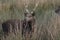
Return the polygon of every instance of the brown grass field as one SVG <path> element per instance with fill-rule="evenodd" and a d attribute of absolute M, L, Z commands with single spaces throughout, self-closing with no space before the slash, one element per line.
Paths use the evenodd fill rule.
<path fill-rule="evenodd" d="M 37 26 L 36 27 L 36 31 L 35 29 L 36 33 L 34 34 L 33 35 L 33 36 L 31 40 L 60 40 L 60 15 L 55 13 L 55 9 L 59 6 L 60 6 L 60 0 L 5 0 L 0 0 L 0 39 L 3 40 L 21 40 L 25 38 L 22 38 L 22 37 L 21 33 L 17 33 L 17 35 L 11 34 L 5 39 L 3 37 L 2 25 L 1 24 L 5 21 L 9 19 L 24 19 L 24 13 L 25 5 L 23 4 L 27 4 L 28 6 L 28 8 L 31 12 L 37 3 L 39 1 L 39 3 L 35 11 L 36 15 L 36 22 Z M 11 8 L 9 7 L 14 6 Z"/>

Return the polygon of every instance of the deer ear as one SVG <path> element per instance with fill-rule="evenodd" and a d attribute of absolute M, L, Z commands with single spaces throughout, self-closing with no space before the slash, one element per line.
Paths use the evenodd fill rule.
<path fill-rule="evenodd" d="M 26 8 L 25 11 L 24 15 L 25 15 L 26 17 L 29 12 L 28 8 L 27 10 Z"/>
<path fill-rule="evenodd" d="M 32 16 L 35 16 L 35 12 L 33 12 L 35 11 L 31 12 Z"/>
<path fill-rule="evenodd" d="M 24 15 L 27 16 L 27 13 L 25 11 Z"/>

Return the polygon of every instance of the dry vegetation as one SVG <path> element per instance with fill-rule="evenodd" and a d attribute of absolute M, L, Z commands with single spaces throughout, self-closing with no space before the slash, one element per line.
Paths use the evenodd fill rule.
<path fill-rule="evenodd" d="M 56 9 L 59 5 L 60 7 L 60 0 L 1 0 L 0 3 L 0 23 L 1 21 L 0 26 L 0 38 L 1 38 L 3 39 L 1 40 L 5 40 L 5 39 L 2 38 L 3 36 L 3 33 L 1 27 L 1 23 L 9 19 L 22 19 L 25 17 L 23 15 L 24 11 L 24 7 L 25 7 L 24 3 L 29 5 L 28 8 L 30 11 L 32 10 L 37 2 L 40 1 L 39 5 L 35 11 L 36 12 L 36 16 L 37 24 L 36 22 L 37 26 L 37 31 L 36 29 L 37 32 L 33 35 L 32 40 L 60 40 L 60 15 L 59 15 L 54 12 L 55 11 L 55 7 Z M 18 32 L 16 36 L 15 36 L 12 34 L 9 35 L 11 36 L 8 36 L 6 40 L 7 40 L 9 39 L 10 40 L 22 40 L 21 34 L 19 33 Z M 11 7 L 12 5 L 12 9 Z M 12 35 L 13 35 L 13 36 L 12 37 Z"/>

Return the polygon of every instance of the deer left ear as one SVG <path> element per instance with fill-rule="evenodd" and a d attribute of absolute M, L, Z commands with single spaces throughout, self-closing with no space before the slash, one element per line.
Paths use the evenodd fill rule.
<path fill-rule="evenodd" d="M 35 12 L 33 12 L 35 11 L 31 12 L 32 16 L 35 16 Z"/>

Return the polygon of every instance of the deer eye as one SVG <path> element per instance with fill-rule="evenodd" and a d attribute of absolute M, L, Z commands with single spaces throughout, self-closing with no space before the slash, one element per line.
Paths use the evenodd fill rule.
<path fill-rule="evenodd" d="M 35 12 L 30 13 L 33 15 L 31 16 L 35 16 Z"/>

